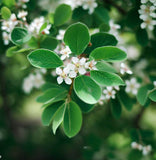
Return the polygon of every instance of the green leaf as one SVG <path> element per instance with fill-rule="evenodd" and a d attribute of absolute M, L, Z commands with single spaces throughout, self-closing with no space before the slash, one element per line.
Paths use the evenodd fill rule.
<path fill-rule="evenodd" d="M 12 30 L 11 35 L 11 41 L 16 45 L 21 45 L 27 42 L 31 39 L 31 36 L 26 29 L 18 27 L 16 27 Z"/>
<path fill-rule="evenodd" d="M 28 53 L 34 49 L 32 48 L 23 48 L 19 50 L 18 49 L 17 53 Z"/>
<path fill-rule="evenodd" d="M 118 99 L 117 98 L 115 99 L 111 99 L 111 110 L 113 115 L 116 119 L 120 118 L 122 111 L 122 107 Z"/>
<path fill-rule="evenodd" d="M 63 63 L 62 61 L 57 54 L 52 51 L 45 49 L 40 49 L 36 50 L 30 53 L 27 58 L 28 58 L 29 62 L 34 66 L 38 68 L 56 68 L 64 64 Z"/>
<path fill-rule="evenodd" d="M 39 31 L 40 34 L 47 26 L 48 24 L 46 21 L 41 27 Z"/>
<path fill-rule="evenodd" d="M 9 50 L 6 51 L 6 55 L 7 57 L 11 57 L 15 55 L 16 54 L 17 54 L 18 49 L 19 51 L 19 47 L 18 46 L 14 46 L 7 49 Z"/>
<path fill-rule="evenodd" d="M 95 49 L 95 48 L 105 46 L 115 46 L 117 44 L 117 40 L 116 39 L 113 35 L 106 33 L 101 32 L 99 33 L 93 34 L 91 37 L 91 43 L 92 45 L 87 47 L 87 49 L 83 52 L 85 53 L 89 53 Z"/>
<path fill-rule="evenodd" d="M 136 33 L 136 38 L 139 44 L 143 46 L 147 46 L 149 40 L 148 35 L 146 29 L 141 29 L 139 28 Z"/>
<path fill-rule="evenodd" d="M 82 114 L 80 109 L 78 105 L 73 101 L 72 101 L 67 104 L 66 105 L 66 109 L 63 122 L 64 131 L 66 135 L 70 138 L 76 135 L 80 130 L 82 123 Z"/>
<path fill-rule="evenodd" d="M 137 95 L 137 99 L 139 103 L 143 106 L 146 105 L 146 104 L 148 100 L 148 91 L 152 89 L 154 87 L 151 85 L 147 85 L 140 87 L 138 90 Z"/>
<path fill-rule="evenodd" d="M 3 0 L 3 4 L 8 7 L 10 8 L 14 6 L 15 4 L 15 0 Z"/>
<path fill-rule="evenodd" d="M 65 99 L 67 96 L 67 90 L 63 88 L 59 87 L 61 88 L 51 88 L 45 91 L 43 95 L 39 96 L 36 100 L 37 102 L 46 104 L 51 103 L 52 103 Z"/>
<path fill-rule="evenodd" d="M 131 111 L 133 106 L 133 101 L 128 95 L 126 92 L 120 89 L 120 92 L 119 90 L 118 95 L 119 99 L 124 106 L 128 111 Z"/>
<path fill-rule="evenodd" d="M 56 48 L 58 44 L 58 40 L 55 38 L 48 36 L 44 35 L 43 37 L 42 35 L 42 39 L 40 43 L 40 47 L 43 48 L 51 50 L 54 50 Z"/>
<path fill-rule="evenodd" d="M 148 96 L 149 96 L 149 97 L 152 101 L 156 102 L 156 89 L 155 89 L 151 91 Z"/>
<path fill-rule="evenodd" d="M 70 19 L 72 14 L 72 10 L 70 6 L 65 4 L 62 4 L 58 6 L 55 11 L 54 16 L 54 24 L 57 26 L 59 26 L 65 23 Z"/>
<path fill-rule="evenodd" d="M 42 114 L 42 124 L 45 126 L 49 126 L 51 122 L 54 115 L 60 106 L 63 106 L 61 105 L 65 102 L 63 101 L 55 103 L 54 103 L 50 105 L 45 108 Z"/>
<path fill-rule="evenodd" d="M 116 62 L 121 61 L 126 59 L 127 55 L 125 52 L 120 49 L 116 47 L 104 46 L 106 47 L 100 47 L 93 50 L 90 55 L 90 59 L 100 60 L 104 60 L 110 62 Z"/>
<path fill-rule="evenodd" d="M 107 72 L 111 72 L 116 73 L 117 72 L 115 68 L 108 63 L 104 61 L 99 61 L 98 63 L 97 61 L 96 67 L 98 70 Z"/>
<path fill-rule="evenodd" d="M 11 14 L 10 8 L 9 10 L 7 7 L 2 7 L 1 10 L 1 14 L 3 19 L 7 19 L 6 20 L 10 18 Z"/>
<path fill-rule="evenodd" d="M 50 82 L 46 82 L 46 83 L 42 85 L 41 89 L 43 92 L 49 89 L 54 88 L 62 88 L 60 85 L 54 84 Z"/>
<path fill-rule="evenodd" d="M 65 112 L 66 106 L 64 103 L 56 112 L 53 119 L 52 128 L 54 134 L 55 134 L 57 129 L 63 121 Z"/>
<path fill-rule="evenodd" d="M 88 76 L 82 75 L 77 77 L 76 77 L 74 81 L 74 90 L 77 95 L 80 99 L 86 103 L 91 104 L 95 104 L 100 99 L 101 95 L 101 89 L 97 83 Z"/>
<path fill-rule="evenodd" d="M 82 53 L 83 53 L 83 52 L 88 45 L 90 40 L 89 32 L 87 26 L 81 23 L 76 23 L 68 27 L 65 33 L 64 37 L 64 41 L 66 45 L 70 48 L 72 52 L 78 55 Z"/>
<path fill-rule="evenodd" d="M 110 19 L 108 10 L 103 7 L 97 7 L 96 9 L 95 7 L 94 15 L 93 13 L 94 18 L 96 21 L 95 22 L 97 26 L 98 26 L 103 23 L 108 24 L 109 23 L 109 19 Z"/>
<path fill-rule="evenodd" d="M 98 83 L 101 85 L 106 86 L 114 86 L 125 85 L 125 84 L 121 78 L 117 75 L 113 73 L 100 71 L 94 70 L 89 73 L 91 73 L 91 77 Z"/>
<path fill-rule="evenodd" d="M 74 91 L 72 93 L 72 97 L 71 97 L 73 101 L 75 101 L 79 106 L 82 112 L 87 113 L 91 111 L 94 107 L 96 105 L 91 104 L 88 104 L 84 102 L 78 97 Z"/>
<path fill-rule="evenodd" d="M 110 30 L 110 26 L 108 24 L 104 23 L 103 23 L 99 26 L 100 32 L 108 32 Z"/>

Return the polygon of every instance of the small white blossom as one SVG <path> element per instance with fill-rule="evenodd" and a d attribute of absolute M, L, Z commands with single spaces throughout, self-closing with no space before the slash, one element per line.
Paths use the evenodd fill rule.
<path fill-rule="evenodd" d="M 79 74 L 84 75 L 86 72 L 85 66 L 86 58 L 83 58 L 79 59 L 76 57 L 72 57 L 72 61 L 74 64 L 76 68 L 76 72 L 79 72 Z"/>
<path fill-rule="evenodd" d="M 59 34 L 55 37 L 59 40 L 63 40 L 65 32 L 65 30 L 59 30 Z"/>
<path fill-rule="evenodd" d="M 8 33 L 4 32 L 3 31 L 2 35 L 4 42 L 5 45 L 8 45 L 9 43 L 9 39 L 10 37 Z"/>
<path fill-rule="evenodd" d="M 122 27 L 119 25 L 114 23 L 113 20 L 110 20 L 109 25 L 110 25 L 110 29 L 109 33 L 114 35 L 117 36 L 118 36 L 118 30 Z"/>
<path fill-rule="evenodd" d="M 50 34 L 50 32 L 51 24 L 48 24 L 46 28 L 44 30 L 43 29 L 41 33 L 44 34 Z"/>
<path fill-rule="evenodd" d="M 26 21 L 26 17 L 28 14 L 28 12 L 26 11 L 20 11 L 17 16 L 17 17 L 23 19 L 21 20 Z"/>
<path fill-rule="evenodd" d="M 97 62 L 93 60 L 91 61 L 90 61 L 86 63 L 85 64 L 85 68 L 88 69 L 93 70 L 97 70 L 96 65 Z"/>
<path fill-rule="evenodd" d="M 131 145 L 132 148 L 135 149 L 139 150 L 140 152 L 143 148 L 143 146 L 142 145 L 135 142 L 132 142 Z"/>
<path fill-rule="evenodd" d="M 144 151 L 142 151 L 143 155 L 147 155 L 151 152 L 152 148 L 151 145 L 146 145 L 148 146 L 144 146 L 142 150 Z"/>
<path fill-rule="evenodd" d="M 133 78 L 128 81 L 128 80 L 125 81 L 126 85 L 125 91 L 128 93 L 133 93 L 131 94 L 136 95 L 138 91 L 138 89 L 140 86 L 141 85 L 137 82 L 136 78 Z"/>
<path fill-rule="evenodd" d="M 105 100 L 106 100 L 105 96 L 102 94 L 98 102 L 99 105 L 103 105 Z"/>
<path fill-rule="evenodd" d="M 128 74 L 132 74 L 133 73 L 125 63 L 121 63 L 120 68 L 120 73 L 123 74 L 127 73 Z"/>
<path fill-rule="evenodd" d="M 88 13 L 91 14 L 93 13 L 95 8 L 98 6 L 95 0 L 83 0 L 82 7 L 84 10 L 89 10 Z"/>
<path fill-rule="evenodd" d="M 105 96 L 106 99 L 108 100 L 112 98 L 112 99 L 116 99 L 115 98 L 116 91 L 112 88 L 114 87 L 108 86 L 110 87 L 105 87 L 107 88 L 103 90 L 103 92 Z"/>
<path fill-rule="evenodd" d="M 144 29 L 146 28 L 150 30 L 153 30 L 155 25 L 156 25 L 156 20 L 152 18 L 156 18 L 156 12 L 155 14 L 156 9 L 155 5 L 156 1 L 154 0 L 155 1 L 151 0 L 150 2 L 152 3 L 148 3 L 148 1 L 144 0 L 141 1 L 142 5 L 140 5 L 140 9 L 138 11 L 140 15 L 139 18 L 144 21 L 141 23 L 141 28 Z"/>
<path fill-rule="evenodd" d="M 60 76 L 56 78 L 58 79 L 57 80 L 58 84 L 61 84 L 64 80 L 66 84 L 70 85 L 72 82 L 71 78 L 68 77 L 69 70 L 65 68 L 62 70 L 62 69 L 58 67 L 57 69 L 56 67 L 56 74 Z"/>
<path fill-rule="evenodd" d="M 156 88 L 156 81 L 153 82 L 153 83 Z"/>
<path fill-rule="evenodd" d="M 37 73 L 34 77 L 33 82 L 35 88 L 39 88 L 45 83 L 43 78 L 41 74 Z"/>
<path fill-rule="evenodd" d="M 61 60 L 65 60 L 67 57 L 68 59 L 71 53 L 72 53 L 69 47 L 67 46 L 59 52 L 61 53 L 59 54 L 62 54 L 61 59 Z"/>
<path fill-rule="evenodd" d="M 23 85 L 23 89 L 25 93 L 30 93 L 33 87 L 34 83 L 33 84 L 34 80 L 34 76 L 35 75 L 31 74 L 29 76 L 24 79 Z"/>
<path fill-rule="evenodd" d="M 70 5 L 73 10 L 76 8 L 79 8 L 77 7 L 82 6 L 83 0 L 63 0 L 63 3 Z"/>

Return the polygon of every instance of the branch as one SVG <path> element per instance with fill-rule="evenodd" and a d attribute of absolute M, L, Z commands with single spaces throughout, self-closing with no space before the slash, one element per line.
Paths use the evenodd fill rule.
<path fill-rule="evenodd" d="M 104 3 L 107 3 L 111 5 L 117 9 L 121 14 L 126 14 L 127 12 L 120 6 L 115 3 L 111 0 L 103 0 Z"/>

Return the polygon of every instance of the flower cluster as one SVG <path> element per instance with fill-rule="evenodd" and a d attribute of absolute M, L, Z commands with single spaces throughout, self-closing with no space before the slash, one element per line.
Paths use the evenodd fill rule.
<path fill-rule="evenodd" d="M 90 71 L 91 70 L 96 70 L 96 61 L 92 60 L 93 61 L 88 61 L 88 59 L 83 57 L 82 58 L 74 57 L 70 58 L 70 56 L 71 52 L 72 53 L 69 47 L 67 45 L 65 48 L 60 51 L 62 61 L 63 60 L 65 60 L 67 58 L 69 58 L 65 61 L 64 62 L 64 64 L 63 68 L 58 67 L 57 69 L 56 67 L 56 74 L 58 75 L 57 80 L 58 84 L 61 84 L 64 80 L 66 84 L 70 85 L 72 82 L 72 78 L 74 78 L 79 75 L 83 75 Z"/>
<path fill-rule="evenodd" d="M 104 88 L 102 93 L 103 93 L 101 96 L 100 101 L 99 99 L 99 104 L 102 105 L 103 105 L 104 101 L 108 101 L 110 99 L 115 99 L 116 91 L 120 90 L 119 89 L 119 88 L 120 87 L 116 86 L 111 87 L 113 86 L 109 86 Z"/>
<path fill-rule="evenodd" d="M 2 27 L 1 28 L 3 32 L 2 34 L 5 46 L 6 45 L 8 45 L 10 40 L 10 35 L 11 31 L 15 28 L 14 27 L 20 24 L 21 26 L 21 23 L 24 27 L 28 28 L 29 32 L 31 32 L 33 34 L 38 35 L 41 27 L 46 21 L 45 21 L 44 17 L 35 18 L 31 23 L 30 26 L 26 21 L 26 17 L 28 14 L 28 12 L 23 10 L 21 11 L 19 11 L 18 15 L 17 13 L 17 18 L 16 16 L 13 12 L 13 14 L 11 14 L 11 16 L 8 20 L 4 20 L 2 23 Z M 49 29 L 50 31 L 51 26 L 49 23 L 46 28 L 40 33 L 44 34 L 48 34 L 50 33 Z"/>
<path fill-rule="evenodd" d="M 133 73 L 125 63 L 121 63 L 120 68 L 120 73 L 123 74 L 127 73 L 128 74 L 132 74 Z"/>
<path fill-rule="evenodd" d="M 132 79 L 128 80 L 125 81 L 126 85 L 125 91 L 128 93 L 131 93 L 132 95 L 136 95 L 138 91 L 138 89 L 140 86 L 141 85 L 137 82 L 136 78 L 130 78 Z"/>
<path fill-rule="evenodd" d="M 65 2 L 63 2 L 71 6 L 73 10 L 74 9 L 80 7 L 81 5 L 84 10 L 88 10 L 88 13 L 91 14 L 93 13 L 95 8 L 98 6 L 96 2 L 96 0 L 78 0 L 80 1 L 74 0 L 65 0 Z"/>
<path fill-rule="evenodd" d="M 141 23 L 141 27 L 142 29 L 147 28 L 150 30 L 153 30 L 155 25 L 156 25 L 156 18 L 155 20 L 156 16 L 156 12 L 155 14 L 156 8 L 156 1 L 154 0 L 141 0 L 141 4 L 140 8 L 138 12 L 139 12 L 140 16 L 139 15 L 140 19 L 144 22 Z"/>
<path fill-rule="evenodd" d="M 36 34 L 37 36 L 39 33 L 40 29 L 45 22 L 46 22 L 43 16 L 42 16 L 38 18 L 35 18 L 28 27 L 28 30 L 32 33 Z M 51 26 L 49 23 L 46 28 L 43 30 L 42 29 L 42 34 L 49 34 L 50 33 L 49 29 L 50 31 Z"/>
<path fill-rule="evenodd" d="M 30 93 L 33 88 L 37 88 L 37 89 L 41 87 L 45 82 L 43 78 L 43 74 L 47 73 L 46 72 L 46 71 L 45 69 L 41 69 L 39 70 L 35 70 L 35 73 L 28 74 L 30 75 L 24 79 L 23 85 L 23 89 L 25 93 Z"/>
<path fill-rule="evenodd" d="M 144 155 L 148 155 L 152 150 L 152 146 L 150 145 L 144 146 L 136 142 L 132 142 L 131 145 L 132 149 L 136 149 L 143 152 L 141 153 Z"/>
<path fill-rule="evenodd" d="M 10 18 L 8 20 L 4 20 L 2 23 L 2 27 L 1 28 L 3 32 L 2 34 L 5 46 L 6 45 L 8 45 L 9 44 L 10 34 L 13 29 L 18 23 L 17 18 L 15 14 L 11 14 Z"/>

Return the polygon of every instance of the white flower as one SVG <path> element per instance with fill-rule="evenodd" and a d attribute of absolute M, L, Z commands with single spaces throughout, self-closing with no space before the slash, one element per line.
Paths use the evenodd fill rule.
<path fill-rule="evenodd" d="M 26 11 L 20 11 L 17 16 L 17 17 L 23 19 L 21 20 L 26 21 L 26 17 L 28 14 L 28 12 Z"/>
<path fill-rule="evenodd" d="M 126 85 L 125 91 L 128 93 L 133 93 L 131 94 L 136 95 L 138 91 L 138 89 L 140 86 L 140 85 L 136 80 L 136 78 L 132 78 L 132 79 L 128 81 L 128 80 L 125 81 Z"/>
<path fill-rule="evenodd" d="M 2 22 L 2 26 L 1 29 L 5 31 L 10 33 L 12 30 L 18 23 L 17 19 L 15 14 L 11 14 L 11 15 L 9 20 L 6 20 Z"/>
<path fill-rule="evenodd" d="M 122 63 L 121 62 L 120 69 L 120 73 L 123 74 L 127 73 L 128 74 L 132 74 L 133 73 L 126 64 Z"/>
<path fill-rule="evenodd" d="M 59 30 L 59 34 L 55 37 L 59 40 L 63 40 L 65 32 L 65 30 Z"/>
<path fill-rule="evenodd" d="M 60 85 L 63 81 L 64 80 L 66 84 L 70 85 L 72 82 L 71 78 L 68 77 L 69 70 L 65 68 L 62 70 L 62 69 L 58 67 L 57 69 L 56 67 L 56 74 L 60 76 L 58 77 L 57 78 L 58 85 L 59 83 Z"/>
<path fill-rule="evenodd" d="M 98 102 L 100 104 L 98 105 L 103 105 L 105 100 L 106 100 L 105 96 L 102 94 Z"/>
<path fill-rule="evenodd" d="M 25 93 L 30 93 L 33 87 L 34 83 L 34 76 L 35 75 L 31 74 L 29 76 L 24 79 L 23 85 L 23 89 Z"/>
<path fill-rule="evenodd" d="M 78 8 L 79 6 L 83 6 L 82 5 L 83 0 L 63 0 L 63 3 L 70 5 L 72 9 Z"/>
<path fill-rule="evenodd" d="M 45 83 L 43 78 L 41 74 L 39 73 L 37 73 L 34 77 L 33 84 L 34 82 L 34 87 L 39 88 Z"/>
<path fill-rule="evenodd" d="M 112 89 L 114 88 L 110 86 L 109 87 L 105 87 L 107 88 L 103 90 L 103 92 L 105 96 L 105 98 L 109 100 L 109 99 L 113 98 L 111 99 L 115 99 L 115 97 L 116 91 Z"/>
<path fill-rule="evenodd" d="M 93 60 L 91 61 L 90 61 L 86 63 L 85 64 L 85 68 L 88 69 L 93 70 L 97 70 L 96 65 L 97 62 Z"/>
<path fill-rule="evenodd" d="M 133 149 L 137 149 L 141 151 L 143 148 L 143 146 L 142 145 L 135 142 L 133 142 L 132 141 L 131 146 Z"/>
<path fill-rule="evenodd" d="M 156 81 L 153 82 L 153 83 L 156 88 Z"/>
<path fill-rule="evenodd" d="M 2 34 L 5 46 L 6 45 L 10 44 L 9 43 L 9 39 L 10 37 L 8 33 L 4 32 Z"/>
<path fill-rule="evenodd" d="M 154 20 L 150 17 L 148 17 L 143 21 L 145 22 L 141 23 L 141 28 L 143 29 L 148 28 L 149 30 L 153 30 L 155 25 L 156 25 L 156 20 Z"/>
<path fill-rule="evenodd" d="M 62 54 L 61 59 L 61 60 L 65 60 L 65 59 L 70 57 L 68 56 L 72 53 L 69 47 L 67 46 L 59 52 L 61 53 L 59 54 Z"/>
<path fill-rule="evenodd" d="M 82 8 L 85 10 L 87 10 L 88 8 L 89 12 L 87 13 L 92 14 L 93 13 L 95 8 L 98 6 L 95 0 L 83 0 L 82 4 Z"/>
<path fill-rule="evenodd" d="M 42 17 L 36 18 L 31 22 L 31 23 L 28 28 L 30 32 L 34 33 L 39 34 L 40 29 L 42 25 L 43 25 L 45 21 L 44 22 L 44 17 L 40 16 Z"/>
<path fill-rule="evenodd" d="M 142 5 L 143 3 L 147 3 L 149 1 L 147 0 L 141 0 Z"/>
<path fill-rule="evenodd" d="M 84 58 L 79 59 L 76 57 L 72 57 L 72 61 L 74 64 L 76 68 L 75 69 L 76 72 L 79 72 L 79 74 L 84 75 L 86 72 L 85 66 L 86 58 L 82 57 Z"/>
<path fill-rule="evenodd" d="M 121 27 L 120 25 L 114 23 L 113 20 L 110 20 L 109 25 L 110 25 L 110 29 L 109 33 L 114 35 L 117 36 L 118 34 L 118 29 L 122 28 Z"/>
<path fill-rule="evenodd" d="M 150 153 L 152 149 L 151 145 L 148 145 L 143 147 L 143 152 L 142 150 L 143 155 L 146 155 Z"/>

